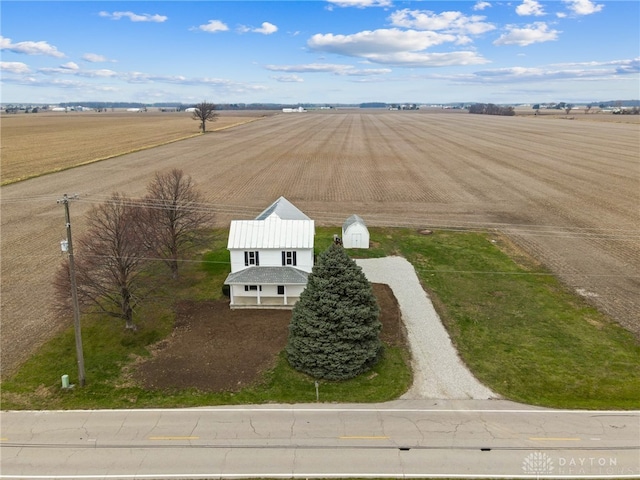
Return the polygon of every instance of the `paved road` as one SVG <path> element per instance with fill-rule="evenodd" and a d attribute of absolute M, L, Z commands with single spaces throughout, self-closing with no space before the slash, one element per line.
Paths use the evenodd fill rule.
<path fill-rule="evenodd" d="M 410 401 L 405 400 L 379 405 L 329 405 L 234 407 L 164 410 L 32 412 L 2 412 L 1 479 L 41 478 L 91 479 L 257 477 L 413 477 L 526 476 L 532 478 L 554 475 L 611 478 L 640 478 L 640 411 L 563 411 L 524 407 L 507 401 Z"/>

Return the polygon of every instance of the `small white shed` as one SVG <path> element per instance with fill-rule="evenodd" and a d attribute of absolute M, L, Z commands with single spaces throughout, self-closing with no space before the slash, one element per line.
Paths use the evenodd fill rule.
<path fill-rule="evenodd" d="M 369 232 L 363 219 L 357 215 L 354 214 L 345 221 L 342 227 L 342 241 L 344 248 L 369 248 L 369 243 L 370 239 Z"/>

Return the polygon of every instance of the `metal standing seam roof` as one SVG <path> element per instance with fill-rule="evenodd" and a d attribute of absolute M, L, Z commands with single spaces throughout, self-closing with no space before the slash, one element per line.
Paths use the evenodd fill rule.
<path fill-rule="evenodd" d="M 253 266 L 234 273 L 229 274 L 224 283 L 227 284 L 246 284 L 277 285 L 306 285 L 308 276 L 307 272 L 289 266 L 267 267 Z"/>
<path fill-rule="evenodd" d="M 354 224 L 359 223 L 366 227 L 364 220 L 360 217 L 355 214 L 351 216 L 344 222 L 343 226 L 343 230 L 347 230 L 350 226 Z"/>
<path fill-rule="evenodd" d="M 265 220 L 235 220 L 231 222 L 227 249 L 267 249 L 271 248 L 304 249 L 314 248 L 315 225 L 313 220 L 283 220 L 273 215 Z"/>

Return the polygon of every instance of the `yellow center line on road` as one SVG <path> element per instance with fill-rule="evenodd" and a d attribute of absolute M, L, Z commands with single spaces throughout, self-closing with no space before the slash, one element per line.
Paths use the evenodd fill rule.
<path fill-rule="evenodd" d="M 529 437 L 529 440 L 538 441 L 581 441 L 581 438 L 569 437 L 565 438 L 559 437 Z"/>
<path fill-rule="evenodd" d="M 149 440 L 196 440 L 200 438 L 201 437 L 193 436 L 155 436 L 153 437 L 148 437 Z"/>

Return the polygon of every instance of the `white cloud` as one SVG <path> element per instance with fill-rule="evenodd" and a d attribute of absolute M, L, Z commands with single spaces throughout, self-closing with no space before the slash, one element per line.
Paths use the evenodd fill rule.
<path fill-rule="evenodd" d="M 16 74 L 26 74 L 30 73 L 30 69 L 25 63 L 19 62 L 0 62 L 0 70 Z"/>
<path fill-rule="evenodd" d="M 66 70 L 78 71 L 79 69 L 79 65 L 74 62 L 68 62 L 65 64 L 63 64 L 59 67 Z"/>
<path fill-rule="evenodd" d="M 82 60 L 92 63 L 108 62 L 109 60 L 105 57 L 102 55 L 91 53 L 87 53 L 82 56 Z"/>
<path fill-rule="evenodd" d="M 278 31 L 278 27 L 275 25 L 268 22 L 263 22 L 260 28 L 253 28 L 243 25 L 238 26 L 237 31 L 239 33 L 246 33 L 250 32 L 263 34 L 268 35 L 272 34 Z"/>
<path fill-rule="evenodd" d="M 602 62 L 593 61 L 589 62 L 578 62 L 554 64 L 550 66 L 554 67 L 560 67 L 565 68 L 569 67 L 573 68 L 578 67 L 615 67 L 615 71 L 621 74 L 640 73 L 640 56 L 633 59 L 617 60 Z"/>
<path fill-rule="evenodd" d="M 312 64 L 288 65 L 265 65 L 264 68 L 271 71 L 291 72 L 300 73 L 330 73 L 342 76 L 365 76 L 382 75 L 390 73 L 392 70 L 387 68 L 377 69 L 359 69 L 350 65 L 338 64 L 324 64 L 314 63 Z"/>
<path fill-rule="evenodd" d="M 271 78 L 279 82 L 286 83 L 300 83 L 304 82 L 304 79 L 295 74 L 293 75 L 272 76 Z"/>
<path fill-rule="evenodd" d="M 570 11 L 577 15 L 588 15 L 599 12 L 604 8 L 604 4 L 596 4 L 590 0 L 563 0 L 563 2 L 567 4 Z"/>
<path fill-rule="evenodd" d="M 640 57 L 634 58 L 636 59 L 617 62 L 616 65 L 616 74 L 629 74 L 640 73 Z"/>
<path fill-rule="evenodd" d="M 210 20 L 207 24 L 201 25 L 198 28 L 203 31 L 213 33 L 224 31 L 228 31 L 229 30 L 228 26 L 219 20 Z"/>
<path fill-rule="evenodd" d="M 508 45 L 528 46 L 535 43 L 539 43 L 557 40 L 559 31 L 555 30 L 549 30 L 547 24 L 543 22 L 537 22 L 522 28 L 512 25 L 507 25 L 507 33 L 500 36 L 501 37 L 492 43 L 497 46 Z"/>
<path fill-rule="evenodd" d="M 109 12 L 104 11 L 99 12 L 99 16 L 113 19 L 114 20 L 119 20 L 123 18 L 129 18 L 130 21 L 135 22 L 148 22 L 161 23 L 165 22 L 169 17 L 157 14 L 152 15 L 147 13 L 141 14 L 137 14 L 133 12 L 129 11 L 118 11 L 109 13 Z"/>
<path fill-rule="evenodd" d="M 474 5 L 473 10 L 479 11 L 483 10 L 492 6 L 491 3 L 490 3 L 486 1 L 479 1 Z"/>
<path fill-rule="evenodd" d="M 429 11 L 403 9 L 393 13 L 389 18 L 394 26 L 421 30 L 442 31 L 449 33 L 478 35 L 495 29 L 494 24 L 483 22 L 487 17 L 478 15 L 467 16 L 458 11 L 447 11 L 439 14 Z"/>
<path fill-rule="evenodd" d="M 524 0 L 516 9 L 516 13 L 521 16 L 542 16 L 546 14 L 542 6 L 538 1 L 534 0 Z"/>
<path fill-rule="evenodd" d="M 0 36 L 0 50 L 7 50 L 16 53 L 31 55 L 46 55 L 60 58 L 65 56 L 62 52 L 58 51 L 56 47 L 50 45 L 44 41 L 32 42 L 34 41 L 28 41 L 13 43 L 10 38 Z"/>
<path fill-rule="evenodd" d="M 77 75 L 91 78 L 109 78 L 116 77 L 120 74 L 112 70 L 108 69 L 100 69 L 98 70 L 92 70 L 82 71 Z"/>
<path fill-rule="evenodd" d="M 390 29 L 380 29 L 373 31 L 364 31 L 349 35 L 315 34 L 308 41 L 309 47 L 315 50 L 357 57 L 361 56 L 365 58 L 373 54 L 409 51 L 418 51 L 447 42 L 453 42 L 457 39 L 454 35 L 442 34 L 430 31 L 425 31 Z"/>
<path fill-rule="evenodd" d="M 290 65 L 265 65 L 264 68 L 271 71 L 291 72 L 302 73 L 336 73 L 353 67 L 348 65 L 334 64 L 319 64 L 316 63 L 312 64 Z"/>
<path fill-rule="evenodd" d="M 351 76 L 367 77 L 374 76 L 379 76 L 388 74 L 392 72 L 392 70 L 388 68 L 368 69 L 359 69 L 353 68 L 355 69 L 350 69 L 345 71 L 342 75 Z"/>
<path fill-rule="evenodd" d="M 431 31 L 404 30 L 394 29 L 381 29 L 373 31 L 365 31 L 350 35 L 316 34 L 309 39 L 308 46 L 313 50 L 366 59 L 371 62 L 394 66 L 411 67 L 429 67 L 451 65 L 465 65 L 487 63 L 485 59 L 474 52 L 468 51 L 441 53 L 427 53 L 423 51 L 434 46 L 463 40 L 459 36 Z"/>
<path fill-rule="evenodd" d="M 392 6 L 392 0 L 327 0 L 331 4 L 340 7 L 356 7 L 360 8 L 373 7 L 387 7 Z"/>
<path fill-rule="evenodd" d="M 531 82 L 537 83 L 558 80 L 574 80 L 591 81 L 618 78 L 622 75 L 640 73 L 640 58 L 629 60 L 622 60 L 607 62 L 589 62 L 561 65 L 551 65 L 544 67 L 515 67 L 485 70 L 463 75 L 452 75 L 445 78 L 463 83 L 507 84 Z"/>
<path fill-rule="evenodd" d="M 493 79 L 501 81 L 506 81 L 508 78 L 510 81 L 525 80 L 529 81 L 538 79 L 550 73 L 549 71 L 541 68 L 509 67 L 475 72 L 474 75 L 479 78 L 490 81 Z"/>
<path fill-rule="evenodd" d="M 56 68 L 42 68 L 38 69 L 38 72 L 46 75 L 54 75 L 58 74 L 67 75 L 73 75 L 78 77 L 93 78 L 115 78 L 120 75 L 116 72 L 108 69 L 90 70 L 83 70 L 77 65 L 73 61 Z"/>
<path fill-rule="evenodd" d="M 178 85 L 201 86 L 216 88 L 226 92 L 241 93 L 259 91 L 263 91 L 267 88 L 262 85 L 255 85 L 243 83 L 232 80 L 220 78 L 200 77 L 185 77 L 180 75 L 176 76 L 160 75 L 149 74 L 141 72 L 128 72 L 119 74 L 119 78 L 129 83 L 138 84 L 145 84 L 162 83 Z"/>
<path fill-rule="evenodd" d="M 412 52 L 401 52 L 389 54 L 378 54 L 367 56 L 370 61 L 382 64 L 401 67 L 438 67 L 453 66 L 474 65 L 488 63 L 486 59 L 472 51 L 457 51 L 459 52 L 436 53 Z"/>

